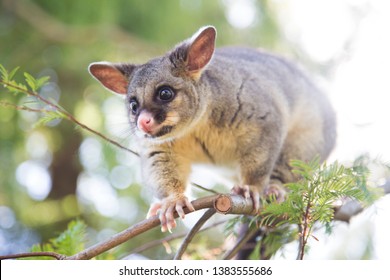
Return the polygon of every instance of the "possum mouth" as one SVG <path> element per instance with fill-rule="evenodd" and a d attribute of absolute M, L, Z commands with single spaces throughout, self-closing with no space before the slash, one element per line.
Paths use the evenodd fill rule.
<path fill-rule="evenodd" d="M 170 133 L 173 130 L 174 126 L 163 126 L 157 133 L 153 134 L 146 134 L 144 135 L 148 138 L 154 139 L 152 138 L 158 138 Z"/>

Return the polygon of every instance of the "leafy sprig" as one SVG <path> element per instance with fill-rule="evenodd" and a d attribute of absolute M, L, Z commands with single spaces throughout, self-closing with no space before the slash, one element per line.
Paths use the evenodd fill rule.
<path fill-rule="evenodd" d="M 33 108 L 26 105 L 19 106 L 8 102 L 0 101 L 0 106 L 7 107 L 12 107 L 17 110 L 22 110 L 41 113 L 42 115 L 36 125 L 44 125 L 56 119 L 65 119 L 72 122 L 76 125 L 94 134 L 117 147 L 138 156 L 138 154 L 132 150 L 125 147 L 101 133 L 78 121 L 74 116 L 61 106 L 54 101 L 39 94 L 37 91 L 47 83 L 50 78 L 46 76 L 39 78 L 34 78 L 31 74 L 24 72 L 25 84 L 17 82 L 14 78 L 19 68 L 18 66 L 9 72 L 4 66 L 0 64 L 0 83 L 10 92 L 16 94 L 21 93 L 34 98 L 34 101 L 41 102 L 45 105 L 41 108 Z"/>
<path fill-rule="evenodd" d="M 319 223 L 329 228 L 330 224 L 334 217 L 334 211 L 337 201 L 348 198 L 356 200 L 364 204 L 372 203 L 376 197 L 375 192 L 371 191 L 367 186 L 367 178 L 369 171 L 367 167 L 362 165 L 354 165 L 350 168 L 336 162 L 329 165 L 326 163 L 321 164 L 319 158 L 316 158 L 308 163 L 302 161 L 296 160 L 291 161 L 292 172 L 300 178 L 297 182 L 285 184 L 289 191 L 287 198 L 280 204 L 272 202 L 271 203 L 264 201 L 264 206 L 259 223 L 264 226 L 270 226 L 277 227 L 288 224 L 297 226 L 300 245 L 298 258 L 302 260 L 309 237 L 315 238 L 312 234 L 315 224 Z"/>
<path fill-rule="evenodd" d="M 86 232 L 87 226 L 83 221 L 79 220 L 72 220 L 68 225 L 67 229 L 61 233 L 58 237 L 50 239 L 47 243 L 41 244 L 37 244 L 32 247 L 31 251 L 35 253 L 40 252 L 54 252 L 58 254 L 67 255 L 72 255 L 83 250 L 85 246 L 86 236 Z M 37 258 L 42 259 L 42 256 Z"/>

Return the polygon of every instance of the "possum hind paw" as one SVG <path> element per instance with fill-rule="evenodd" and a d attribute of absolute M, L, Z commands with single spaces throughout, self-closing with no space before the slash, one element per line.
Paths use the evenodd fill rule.
<path fill-rule="evenodd" d="M 232 188 L 231 193 L 234 194 L 243 196 L 246 199 L 251 199 L 252 201 L 253 206 L 253 210 L 255 213 L 259 212 L 260 208 L 260 194 L 257 187 L 255 186 L 251 186 L 247 185 L 241 186 L 237 185 Z"/>
<path fill-rule="evenodd" d="M 286 196 L 286 191 L 284 187 L 280 185 L 275 183 L 271 183 L 264 191 L 264 195 L 266 199 L 270 199 L 275 201 L 278 203 L 280 203 L 284 201 Z"/>

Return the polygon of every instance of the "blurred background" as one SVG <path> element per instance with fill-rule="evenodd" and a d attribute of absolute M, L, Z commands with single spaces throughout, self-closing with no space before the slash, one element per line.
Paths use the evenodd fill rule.
<path fill-rule="evenodd" d="M 390 160 L 389 110 L 390 98 L 389 68 L 390 62 L 390 2 L 382 0 L 218 0 L 214 1 L 198 0 L 147 1 L 137 0 L 52 1 L 48 0 L 0 0 L 0 62 L 8 71 L 20 65 L 18 77 L 22 82 L 24 70 L 36 77 L 50 76 L 50 82 L 40 90 L 40 94 L 58 102 L 83 123 L 130 147 L 135 146 L 129 130 L 122 100 L 103 89 L 87 72 L 88 65 L 95 61 L 105 61 L 142 63 L 155 56 L 162 55 L 179 42 L 189 37 L 203 25 L 215 25 L 218 31 L 217 46 L 232 45 L 243 45 L 267 49 L 286 56 L 304 66 L 321 87 L 328 92 L 338 114 L 339 135 L 338 144 L 329 161 L 349 162 L 363 154 L 386 161 Z M 45 126 L 34 126 L 40 117 L 39 113 L 17 111 L 11 108 L 0 107 L 0 255 L 28 251 L 32 244 L 46 241 L 64 230 L 70 220 L 80 216 L 88 225 L 88 245 L 94 244 L 143 219 L 151 201 L 152 193 L 141 185 L 138 158 L 115 147 L 63 120 L 50 122 Z M 390 259 L 388 236 L 390 232 L 389 198 L 387 196 L 348 224 L 339 223 L 330 237 L 318 232 L 307 258 L 320 259 Z M 215 258 L 222 248 L 221 240 L 222 228 L 217 228 L 198 236 L 190 258 Z M 222 175 L 208 171 L 205 176 L 198 176 L 203 168 L 198 168 L 191 180 L 207 187 L 214 187 L 225 192 L 233 185 Z M 115 249 L 116 257 L 124 257 L 134 248 L 149 241 L 167 236 L 155 229 Z M 22 94 L 12 95 L 0 89 L 0 100 L 21 105 L 32 101 Z M 155 259 L 170 258 L 171 247 L 167 246 L 143 252 L 146 257 Z M 296 244 L 290 244 L 277 258 L 296 258 Z M 372 176 L 373 183 L 380 184 L 390 175 L 384 171 L 376 171 Z M 195 219 L 195 215 L 189 215 L 185 224 L 181 223 L 177 232 L 185 231 Z M 189 195 L 194 198 L 207 194 L 190 187 Z"/>

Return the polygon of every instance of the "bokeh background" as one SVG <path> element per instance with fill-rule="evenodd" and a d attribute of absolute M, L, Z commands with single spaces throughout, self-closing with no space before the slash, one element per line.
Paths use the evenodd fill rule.
<path fill-rule="evenodd" d="M 24 70 L 37 77 L 50 75 L 50 82 L 40 90 L 40 94 L 58 102 L 83 123 L 130 147 L 135 146 L 127 125 L 126 114 L 122 100 L 103 89 L 87 72 L 88 65 L 95 61 L 106 61 L 142 63 L 155 56 L 164 54 L 177 43 L 190 36 L 202 25 L 215 25 L 218 31 L 217 46 L 232 45 L 243 45 L 266 49 L 284 55 L 304 66 L 321 87 L 328 93 L 338 113 L 339 129 L 338 145 L 329 161 L 349 162 L 363 154 L 386 161 L 390 160 L 389 112 L 390 96 L 389 70 L 390 60 L 390 1 L 380 0 L 173 0 L 169 1 L 117 0 L 70 0 L 62 1 L 40 0 L 0 0 L 0 63 L 9 70 L 20 66 L 18 77 L 22 81 Z M 68 222 L 78 216 L 88 224 L 88 244 L 93 244 L 143 219 L 152 199 L 152 193 L 141 186 L 138 158 L 110 145 L 64 120 L 51 122 L 45 126 L 34 126 L 40 117 L 38 113 L 17 111 L 11 108 L 0 107 L 0 254 L 27 252 L 32 244 L 46 241 L 65 229 Z M 388 238 L 390 231 L 389 199 L 385 198 L 347 224 L 339 223 L 330 238 L 319 231 L 307 258 L 320 259 L 390 259 Z M 191 252 L 190 258 L 214 258 L 223 249 L 221 227 L 199 235 Z M 233 185 L 224 174 L 199 167 L 192 177 L 194 182 L 226 192 Z M 133 249 L 146 242 L 166 236 L 156 229 L 116 249 L 116 257 L 124 257 Z M 169 258 L 174 243 L 143 252 L 147 258 Z M 13 96 L 0 88 L 0 100 L 22 105 L 32 101 L 21 94 Z M 296 258 L 296 244 L 290 244 L 276 258 Z M 390 174 L 382 170 L 374 172 L 371 180 L 376 184 L 382 184 Z M 177 232 L 184 231 L 196 219 L 189 214 L 185 224 L 181 223 Z M 200 197 L 206 193 L 192 188 L 188 191 L 191 197 Z"/>

